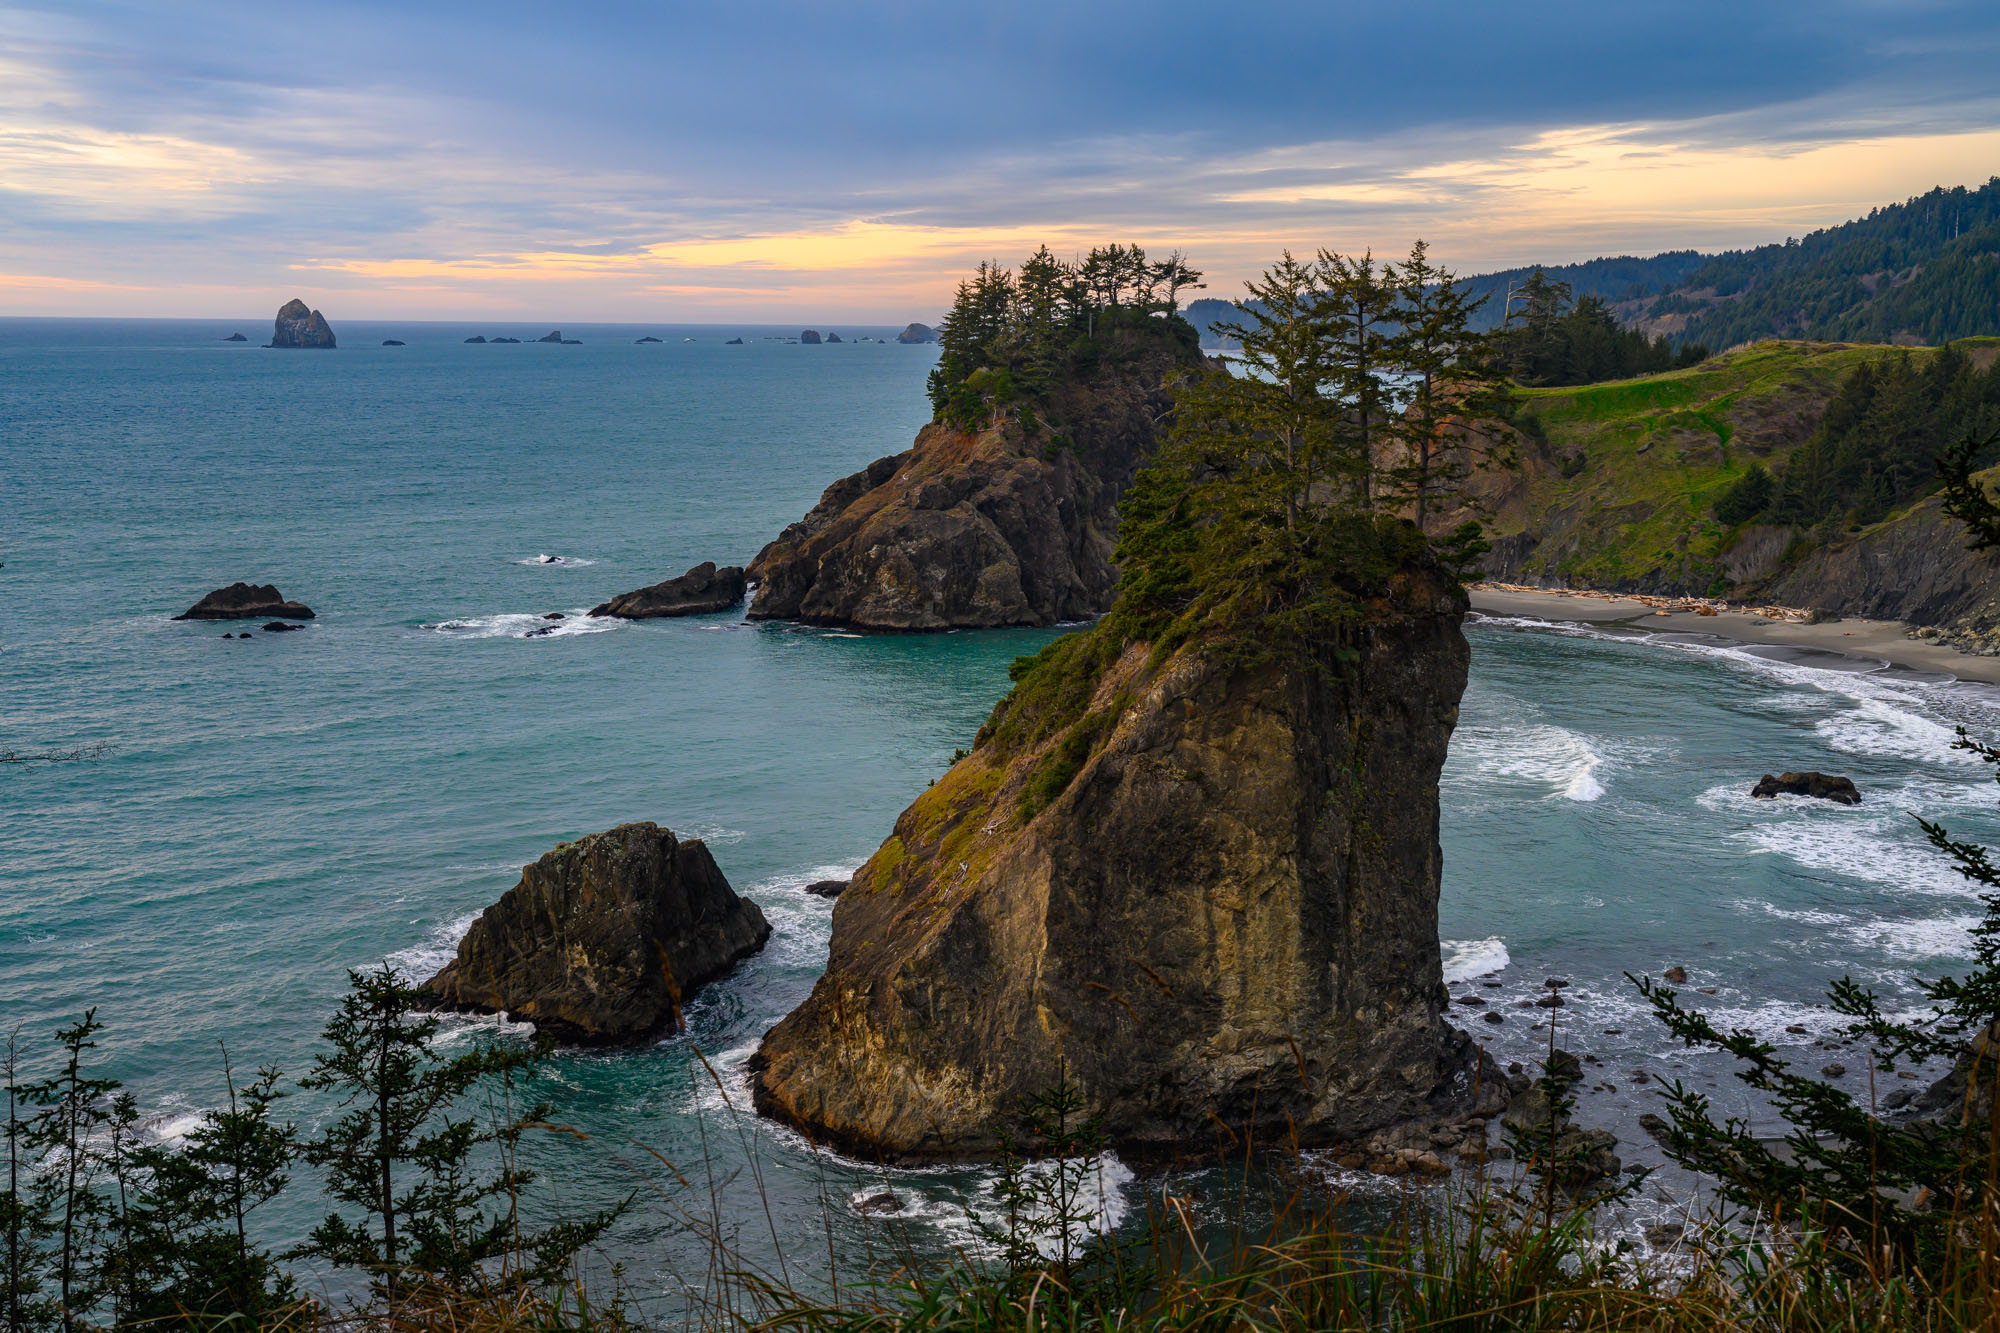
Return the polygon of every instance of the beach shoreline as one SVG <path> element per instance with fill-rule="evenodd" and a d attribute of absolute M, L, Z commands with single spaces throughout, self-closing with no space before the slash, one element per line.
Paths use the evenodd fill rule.
<path fill-rule="evenodd" d="M 1479 584 L 1469 589 L 1472 611 L 1491 617 L 1513 617 L 1605 627 L 1618 626 L 1644 632 L 1702 635 L 1755 648 L 1785 650 L 1777 659 L 1835 670 L 1893 670 L 1899 675 L 2000 685 L 2000 659 L 1967 654 L 1938 643 L 1906 637 L 1911 627 L 1902 622 L 1849 618 L 1807 624 L 1801 613 L 1781 608 L 1722 608 L 1696 599 L 1623 596 L 1585 590 L 1528 589 L 1510 585 Z"/>

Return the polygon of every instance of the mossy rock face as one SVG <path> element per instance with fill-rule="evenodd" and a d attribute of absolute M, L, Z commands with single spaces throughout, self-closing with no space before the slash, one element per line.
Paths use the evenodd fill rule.
<path fill-rule="evenodd" d="M 1144 1155 L 1207 1147 L 1222 1130 L 1268 1142 L 1345 1140 L 1465 1102 L 1471 1049 L 1445 1022 L 1437 930 L 1439 776 L 1468 668 L 1461 593 L 1434 568 L 1399 574 L 1334 671 L 1274 661 L 1249 666 L 1208 651 L 1198 635 L 1169 653 L 1114 639 L 1110 622 L 1050 647 L 1026 668 L 971 752 L 918 798 L 836 904 L 828 969 L 807 1001 L 765 1037 L 753 1086 L 761 1109 L 864 1156 L 918 1159 L 985 1155 L 1021 1098 L 1073 1078 L 1122 1151 Z"/>
<path fill-rule="evenodd" d="M 756 903 L 735 895 L 703 843 L 644 822 L 623 825 L 558 846 L 524 869 L 520 882 L 477 919 L 459 946 L 455 959 L 425 985 L 443 1008 L 475 1012 L 504 1012 L 564 1040 L 596 1045 L 637 1040 L 680 1027 L 680 1005 L 764 945 L 771 931 Z"/>
<path fill-rule="evenodd" d="M 1113 603 L 1119 499 L 1159 445 L 1172 374 L 1202 364 L 1192 330 L 1179 321 L 1157 320 L 1099 338 L 1059 376 L 1044 402 L 995 423 L 971 427 L 941 422 L 923 428 L 911 449 L 832 483 L 812 510 L 762 550 L 746 571 L 757 587 L 749 617 L 899 630 L 1048 625 L 1100 615 Z"/>

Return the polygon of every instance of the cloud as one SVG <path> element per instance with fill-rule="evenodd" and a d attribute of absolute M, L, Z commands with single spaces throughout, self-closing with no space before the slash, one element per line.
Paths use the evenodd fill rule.
<path fill-rule="evenodd" d="M 754 7 L 611 2 L 564 12 L 513 0 L 469 6 L 353 3 L 279 12 L 197 1 L 171 10 L 111 0 L 30 3 L 0 14 L 0 268 L 80 285 L 0 288 L 0 310 L 247 313 L 299 288 L 359 314 L 409 315 L 505 310 L 574 318 L 875 317 L 890 322 L 939 306 L 969 263 L 1116 239 L 1188 248 L 1225 291 L 1286 247 L 1397 250 L 1419 233 L 1461 270 L 1598 253 L 1750 244 L 1824 225 L 1939 183 L 1978 183 L 2000 159 L 1990 67 L 2000 16 L 1968 4 L 1545 4 L 1534 10 L 1457 0 L 1229 7 L 1171 1 L 979 7 L 867 0 L 836 8 L 777 0 Z"/>

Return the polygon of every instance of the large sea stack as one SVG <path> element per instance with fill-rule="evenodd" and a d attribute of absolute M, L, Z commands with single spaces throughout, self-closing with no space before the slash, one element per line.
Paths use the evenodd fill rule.
<path fill-rule="evenodd" d="M 1341 642 L 1306 662 L 1247 658 L 1197 631 L 1174 648 L 1122 639 L 1117 617 L 1050 646 L 982 730 L 973 750 L 915 802 L 836 902 L 828 968 L 807 1001 L 765 1036 L 754 1088 L 761 1109 L 867 1158 L 920 1159 L 986 1154 L 1020 1099 L 1072 1079 L 1122 1152 L 1166 1153 L 1248 1134 L 1261 1143 L 1351 1141 L 1411 1122 L 1463 1116 L 1472 1108 L 1474 1050 L 1445 1020 L 1438 935 L 1439 777 L 1468 670 L 1463 593 L 1430 562 L 1413 558 L 1373 589 Z"/>
<path fill-rule="evenodd" d="M 763 549 L 746 571 L 758 587 L 748 615 L 886 630 L 1047 625 L 1102 614 L 1112 603 L 1118 502 L 1139 466 L 1153 455 L 1170 401 L 1166 382 L 1174 372 L 1201 364 L 1193 329 L 1177 319 L 1149 319 L 1101 332 L 1060 368 L 1041 408 L 972 427 L 941 420 L 921 430 L 911 450 L 878 461 L 830 486 L 813 509 Z"/>
<path fill-rule="evenodd" d="M 426 985 L 442 1007 L 474 1012 L 505 1012 L 565 1040 L 598 1044 L 640 1039 L 679 1026 L 681 1004 L 765 944 L 771 930 L 755 903 L 736 896 L 701 840 L 681 840 L 651 822 L 629 823 L 561 845 L 523 869 L 522 880 L 476 920 L 450 963 Z"/>
<path fill-rule="evenodd" d="M 295 298 L 287 302 L 277 313 L 272 341 L 268 346 L 274 348 L 307 349 L 335 349 L 335 336 L 321 312 L 310 308 L 301 300 Z"/>

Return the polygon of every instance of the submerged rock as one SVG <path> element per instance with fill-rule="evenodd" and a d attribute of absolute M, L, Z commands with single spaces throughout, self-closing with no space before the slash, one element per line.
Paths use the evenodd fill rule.
<path fill-rule="evenodd" d="M 1845 805 L 1858 805 L 1862 799 L 1852 780 L 1844 777 L 1823 774 L 1817 771 L 1788 772 L 1775 776 L 1765 773 L 1753 787 L 1750 794 L 1755 798 L 1770 799 L 1782 794 L 1796 795 L 1828 800 Z"/>
<path fill-rule="evenodd" d="M 1096 355 L 1060 374 L 1042 413 L 971 429 L 937 422 L 921 430 L 912 449 L 877 461 L 828 487 L 814 508 L 761 551 L 746 572 L 759 585 L 749 616 L 899 630 L 1048 625 L 1102 614 L 1113 600 L 1118 503 L 1137 469 L 1152 457 L 1170 401 L 1166 378 L 1201 361 L 1191 327 L 1164 319 L 1101 338 Z"/>
<path fill-rule="evenodd" d="M 286 600 L 275 586 L 237 582 L 207 595 L 186 611 L 174 617 L 175 621 L 252 619 L 259 618 L 314 619 L 314 613 L 303 604 Z"/>
<path fill-rule="evenodd" d="M 971 751 L 920 797 L 835 903 L 828 967 L 808 999 L 766 1035 L 754 1066 L 759 1108 L 860 1155 L 918 1159 L 985 1154 L 1021 1099 L 1071 1079 L 1121 1151 L 1162 1155 L 1217 1139 L 1315 1143 L 1347 1141 L 1395 1124 L 1471 1114 L 1476 1048 L 1446 1022 L 1437 915 L 1440 869 L 1438 781 L 1468 670 L 1463 596 L 1443 573 L 1423 565 L 1399 573 L 1350 640 L 1351 659 L 1314 666 L 1250 665 L 1193 639 L 1157 661 L 1147 643 L 1125 643 L 1109 625 L 1055 642 L 996 711 Z"/>
<path fill-rule="evenodd" d="M 283 621 L 271 621 L 262 626 L 264 632 L 279 633 L 304 630 L 304 626 Z"/>
<path fill-rule="evenodd" d="M 686 616 L 716 612 L 740 603 L 745 595 L 746 583 L 744 569 L 735 566 L 719 568 L 712 562 L 703 562 L 677 577 L 615 597 L 591 609 L 589 615 L 634 619 Z"/>
<path fill-rule="evenodd" d="M 505 1012 L 565 1040 L 587 1043 L 625 1042 L 683 1026 L 679 1006 L 765 944 L 771 929 L 756 904 L 734 893 L 701 840 L 681 840 L 652 822 L 630 823 L 559 846 L 523 870 L 521 881 L 475 921 L 451 962 L 425 985 L 442 1007 L 473 1012 Z"/>
<path fill-rule="evenodd" d="M 320 312 L 309 308 L 303 301 L 295 298 L 281 307 L 275 319 L 273 340 L 268 346 L 274 348 L 313 349 L 332 349 L 336 347 L 335 335 Z"/>

